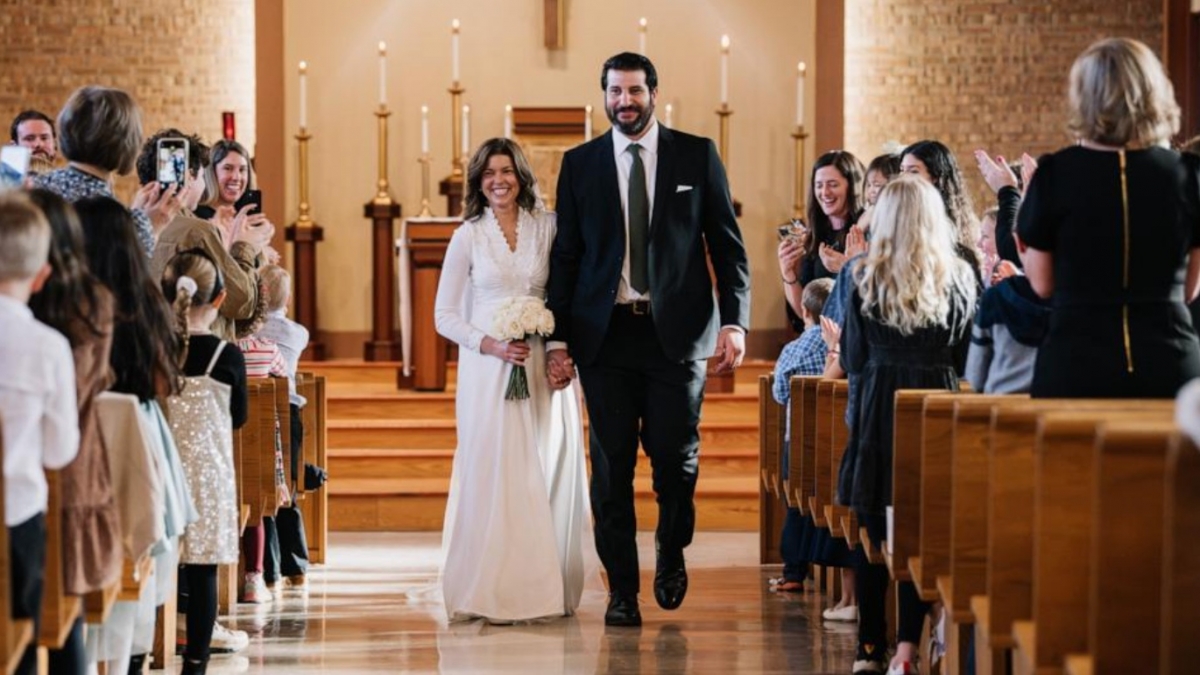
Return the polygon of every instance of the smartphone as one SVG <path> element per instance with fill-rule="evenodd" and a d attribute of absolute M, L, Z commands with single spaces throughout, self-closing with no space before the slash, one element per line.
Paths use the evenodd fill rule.
<path fill-rule="evenodd" d="M 179 138 L 162 138 L 157 141 L 157 180 L 163 190 L 171 189 L 175 187 L 182 189 L 186 180 L 189 143 L 187 139 Z"/>
<path fill-rule="evenodd" d="M 29 168 L 31 151 L 26 147 L 14 145 L 5 145 L 0 150 L 0 189 L 7 188 L 21 188 Z"/>
<path fill-rule="evenodd" d="M 262 198 L 261 191 L 256 189 L 247 189 L 234 205 L 234 212 L 239 213 L 246 206 L 251 204 L 255 206 L 247 214 L 258 214 L 262 212 Z"/>
<path fill-rule="evenodd" d="M 781 241 L 788 238 L 797 239 L 801 238 L 808 230 L 807 226 L 799 218 L 795 218 L 787 223 L 778 226 L 777 231 L 778 239 Z"/>

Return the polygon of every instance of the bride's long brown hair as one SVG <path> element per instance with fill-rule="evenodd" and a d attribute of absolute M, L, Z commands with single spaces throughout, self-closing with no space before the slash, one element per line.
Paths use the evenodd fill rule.
<path fill-rule="evenodd" d="M 513 163 L 520 189 L 516 201 L 518 207 L 527 211 L 532 211 L 537 203 L 537 199 L 534 174 L 520 147 L 516 142 L 509 139 L 496 137 L 485 141 L 474 154 L 468 166 L 466 191 L 463 215 L 464 220 L 469 220 L 479 217 L 488 205 L 487 199 L 482 192 L 482 177 L 492 156 L 501 155 L 509 157 Z"/>

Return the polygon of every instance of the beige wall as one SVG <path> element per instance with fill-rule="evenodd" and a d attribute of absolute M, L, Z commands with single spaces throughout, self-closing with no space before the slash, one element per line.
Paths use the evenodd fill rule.
<path fill-rule="evenodd" d="M 659 115 L 668 101 L 674 105 L 676 128 L 716 138 L 715 108 L 719 98 L 719 36 L 731 35 L 731 183 L 735 197 L 745 204 L 742 225 L 752 263 L 754 294 L 752 326 L 765 328 L 782 326 L 782 298 L 774 256 L 774 226 L 789 215 L 792 201 L 792 126 L 794 122 L 796 61 L 812 61 L 813 0 L 566 0 L 566 50 L 551 53 L 542 46 L 542 0 L 505 0 L 490 3 L 461 0 L 359 0 L 349 5 L 317 0 L 290 0 L 285 3 L 285 61 L 291 70 L 301 59 L 309 62 L 309 125 L 311 133 L 311 200 L 314 219 L 325 227 L 325 241 L 319 245 L 319 317 L 322 330 L 360 331 L 369 329 L 371 283 L 369 226 L 361 208 L 373 195 L 376 167 L 375 107 L 378 75 L 375 45 L 380 39 L 388 42 L 388 97 L 392 111 L 388 151 L 393 192 L 408 215 L 419 210 L 420 105 L 430 105 L 434 186 L 449 171 L 450 143 L 450 21 L 462 20 L 462 72 L 474 143 L 502 133 L 504 105 L 595 106 L 595 132 L 607 130 L 598 78 L 600 64 L 614 52 L 637 49 L 636 23 L 642 15 L 650 21 L 647 51 L 660 72 Z M 289 130 L 286 212 L 290 223 L 297 214 L 295 145 Z M 293 69 L 286 80 L 285 121 L 292 131 L 298 124 L 298 84 Z M 445 199 L 436 198 L 435 213 L 445 214 Z"/>
<path fill-rule="evenodd" d="M 236 112 L 238 139 L 253 146 L 255 140 L 254 3 L 247 0 L 177 0 L 168 3 L 149 0 L 74 0 L 69 3 L 35 2 L 31 0 L 0 0 L 0 52 L 4 56 L 0 74 L 0 114 L 6 143 L 11 117 L 24 108 L 40 109 L 54 118 L 71 91 L 86 84 L 98 84 L 130 90 L 142 107 L 147 135 L 167 125 L 198 132 L 206 140 L 221 138 L 221 111 Z"/>

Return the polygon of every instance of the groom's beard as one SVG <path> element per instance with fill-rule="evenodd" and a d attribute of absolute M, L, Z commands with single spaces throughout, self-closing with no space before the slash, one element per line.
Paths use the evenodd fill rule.
<path fill-rule="evenodd" d="M 606 113 L 612 125 L 626 136 L 636 136 L 643 132 L 649 125 L 654 115 L 655 105 L 652 99 L 650 104 L 644 108 L 635 104 L 614 108 L 606 106 Z M 618 115 L 623 112 L 639 112 L 638 116 L 631 122 L 621 122 Z"/>

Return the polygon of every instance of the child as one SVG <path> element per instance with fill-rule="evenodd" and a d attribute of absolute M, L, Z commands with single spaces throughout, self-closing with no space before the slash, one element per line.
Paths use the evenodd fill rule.
<path fill-rule="evenodd" d="M 1016 274 L 998 281 L 983 294 L 974 322 L 965 375 L 975 391 L 988 394 L 1025 393 L 1030 391 L 1038 349 L 1048 328 L 1051 309 L 1049 301 L 1038 296 L 1025 275 Z M 1013 235 L 1018 254 L 1024 263 L 1027 248 L 1014 230 Z"/>
<path fill-rule="evenodd" d="M 161 282 L 163 294 L 174 305 L 181 328 L 186 329 L 181 358 L 185 382 L 182 391 L 168 400 L 172 413 L 170 423 L 200 519 L 189 526 L 183 538 L 180 557 L 188 593 L 185 611 L 187 639 L 184 654 L 183 675 L 205 673 L 217 615 L 217 565 L 237 563 L 240 519 L 233 455 L 233 430 L 245 424 L 248 414 L 245 361 L 238 348 L 212 334 L 210 329 L 226 296 L 218 266 L 205 252 L 197 249 L 176 254 L 167 264 Z"/>
<path fill-rule="evenodd" d="M 48 507 L 48 489 L 43 469 L 61 469 L 77 456 L 79 433 L 74 364 L 69 342 L 60 333 L 36 320 L 27 305 L 31 294 L 41 289 L 51 271 L 48 261 L 51 238 L 50 226 L 42 213 L 22 193 L 10 192 L 0 196 L 0 327 L 0 411 L 4 455 L 5 523 L 8 528 L 11 579 L 0 580 L 11 585 L 11 610 L 13 618 L 32 618 L 36 627 L 40 619 L 46 542 L 45 512 Z M 37 673 L 37 644 L 35 640 L 25 649 L 14 672 L 25 675 Z"/>
<path fill-rule="evenodd" d="M 826 357 L 826 346 L 821 337 L 821 329 L 816 319 L 820 314 L 833 285 L 832 279 L 824 278 L 812 282 L 803 289 L 801 315 L 805 328 L 803 333 L 784 347 L 776 363 L 773 393 L 775 400 L 786 408 L 790 400 L 790 381 L 793 376 L 820 376 L 824 370 Z M 813 526 L 810 520 L 804 518 L 796 508 L 788 508 L 781 538 L 780 553 L 785 563 L 782 578 L 772 580 L 773 590 L 784 592 L 802 592 L 809 561 L 809 552 L 805 545 Z M 785 415 L 785 422 L 788 426 L 785 436 L 785 446 L 790 444 L 790 416 Z M 788 472 L 788 452 L 783 452 L 783 472 Z"/>
<path fill-rule="evenodd" d="M 303 433 L 300 410 L 307 402 L 296 390 L 296 376 L 300 355 L 308 345 L 309 335 L 308 329 L 287 317 L 287 308 L 291 293 L 291 278 L 287 270 L 277 265 L 268 265 L 261 270 L 262 292 L 266 300 L 266 321 L 256 334 L 257 337 L 273 341 L 284 360 L 289 389 L 291 432 L 290 476 L 293 481 L 303 480 L 299 473 Z M 276 517 L 276 525 L 279 550 L 280 571 L 289 588 L 304 588 L 308 565 L 307 546 L 302 519 L 293 511 Z"/>

